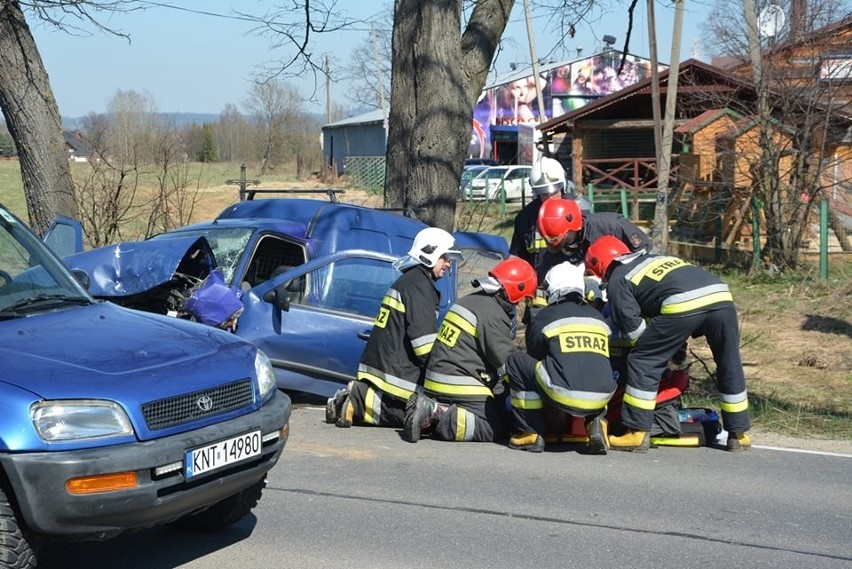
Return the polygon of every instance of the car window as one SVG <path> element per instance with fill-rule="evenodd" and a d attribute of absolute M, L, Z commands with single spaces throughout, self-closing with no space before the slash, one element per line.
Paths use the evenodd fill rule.
<path fill-rule="evenodd" d="M 215 229 L 202 229 L 167 233 L 151 238 L 155 239 L 167 239 L 173 236 L 205 236 L 214 254 L 217 266 L 224 276 L 225 282 L 229 283 L 233 282 L 233 278 L 238 264 L 248 244 L 253 232 L 252 228 L 219 228 Z"/>
<path fill-rule="evenodd" d="M 6 309 L 22 302 L 39 297 L 88 297 L 78 283 L 72 279 L 58 259 L 49 254 L 42 244 L 31 235 L 15 218 L 0 209 L 0 310 Z"/>
<path fill-rule="evenodd" d="M 372 318 L 376 315 L 382 299 L 390 286 L 400 275 L 389 262 L 359 258 L 350 258 L 333 262 L 283 285 L 292 304 L 350 313 Z"/>
<path fill-rule="evenodd" d="M 251 288 L 278 274 L 295 267 L 299 266 L 305 262 L 306 256 L 303 248 L 299 245 L 272 235 L 265 235 L 259 240 L 245 274 L 242 278 L 243 288 Z"/>

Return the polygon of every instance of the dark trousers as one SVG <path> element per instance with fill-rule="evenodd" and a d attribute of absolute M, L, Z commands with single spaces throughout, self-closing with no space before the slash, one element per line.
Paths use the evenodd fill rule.
<path fill-rule="evenodd" d="M 729 431 L 745 432 L 750 428 L 745 379 L 739 349 L 739 330 L 736 309 L 732 303 L 707 312 L 683 316 L 666 315 L 653 318 L 628 357 L 627 389 L 622 409 L 622 423 L 633 430 L 650 431 L 653 423 L 654 407 L 646 408 L 630 402 L 631 397 L 641 399 L 647 395 L 653 400 L 657 392 L 662 374 L 669 360 L 690 337 L 705 337 L 712 352 L 716 368 L 716 385 L 722 399 L 722 418 L 724 428 Z"/>
<path fill-rule="evenodd" d="M 498 441 L 505 437 L 505 428 L 507 416 L 505 396 L 498 396 L 482 401 L 456 401 L 451 403 L 438 397 L 440 407 L 447 406 L 438 413 L 436 424 L 432 427 L 431 438 L 448 441 L 491 442 Z"/>
<path fill-rule="evenodd" d="M 604 414 L 607 408 L 591 412 L 573 408 L 569 408 L 552 401 L 539 385 L 535 373 L 536 360 L 525 352 L 516 351 L 510 354 L 506 364 L 506 370 L 509 377 L 509 385 L 510 393 L 527 392 L 537 392 L 541 400 L 541 406 L 520 407 L 513 402 L 511 410 L 514 431 L 527 433 L 535 432 L 545 437 L 546 431 L 546 419 L 544 406 L 549 405 L 565 413 L 575 416 L 582 417 L 587 421 Z"/>
<path fill-rule="evenodd" d="M 356 380 L 352 382 L 349 396 L 349 400 L 354 409 L 353 424 L 359 424 L 383 427 L 402 427 L 404 422 L 406 401 L 402 400 L 383 392 L 368 382 Z"/>

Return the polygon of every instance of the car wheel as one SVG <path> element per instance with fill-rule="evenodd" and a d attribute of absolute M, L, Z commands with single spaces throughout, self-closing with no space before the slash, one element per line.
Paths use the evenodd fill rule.
<path fill-rule="evenodd" d="M 171 524 L 183 530 L 198 531 L 214 531 L 224 528 L 237 522 L 249 514 L 258 503 L 261 497 L 267 481 L 266 476 L 250 487 L 219 502 L 202 511 L 180 518 Z"/>
<path fill-rule="evenodd" d="M 15 511 L 4 491 L 0 488 L 0 567 L 12 569 L 28 569 L 37 567 L 37 553 L 36 540 L 28 536 L 26 531 L 18 521 Z"/>

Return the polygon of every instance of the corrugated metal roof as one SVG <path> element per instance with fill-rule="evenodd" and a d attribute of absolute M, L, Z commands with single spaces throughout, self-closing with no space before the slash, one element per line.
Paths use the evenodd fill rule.
<path fill-rule="evenodd" d="M 351 125 L 375 123 L 383 122 L 387 117 L 387 112 L 386 112 L 379 109 L 351 117 L 325 125 L 321 128 L 337 127 Z"/>

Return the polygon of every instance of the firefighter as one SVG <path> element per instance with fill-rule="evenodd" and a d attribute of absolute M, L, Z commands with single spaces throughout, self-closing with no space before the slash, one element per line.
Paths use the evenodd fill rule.
<path fill-rule="evenodd" d="M 546 425 L 544 409 L 547 404 L 562 412 L 584 419 L 588 441 L 586 450 L 591 454 L 607 454 L 607 425 L 604 416 L 608 402 L 616 387 L 608 357 L 609 326 L 601 313 L 585 300 L 584 266 L 562 263 L 550 270 L 545 279 L 549 305 L 541 310 L 527 331 L 527 353 L 516 352 L 509 356 L 506 367 L 509 378 L 510 398 L 514 429 L 509 441 L 510 448 L 540 453 L 544 450 Z"/>
<path fill-rule="evenodd" d="M 406 402 L 413 393 L 422 389 L 423 373 L 436 336 L 437 327 L 436 318 L 439 307 L 439 293 L 434 284 L 450 267 L 453 258 L 460 258 L 453 236 L 443 229 L 431 227 L 422 230 L 416 235 L 409 253 L 393 265 L 403 273 L 390 287 L 383 299 L 361 359 L 355 380 L 328 400 L 326 411 L 326 421 L 346 429 L 355 422 L 377 426 L 402 427 Z"/>
<path fill-rule="evenodd" d="M 464 297 L 451 307 L 441 323 L 425 374 L 424 393 L 416 393 L 408 400 L 402 437 L 411 443 L 419 441 L 422 430 L 429 428 L 432 438 L 449 441 L 494 441 L 503 438 L 506 412 L 505 401 L 504 368 L 507 357 L 514 350 L 513 319 L 516 305 L 521 301 L 532 297 L 537 287 L 536 275 L 531 265 L 519 257 L 509 257 L 492 268 L 487 277 L 473 282 L 481 289 Z"/>
<path fill-rule="evenodd" d="M 653 243 L 643 230 L 616 212 L 584 213 L 575 200 L 550 200 L 540 209 L 538 217 L 538 227 L 549 252 L 563 254 L 573 263 L 582 264 L 590 243 L 605 235 L 614 236 L 623 242 L 631 252 L 643 249 L 649 253 L 654 251 Z"/>
<path fill-rule="evenodd" d="M 727 447 L 731 452 L 750 449 L 748 401 L 744 374 L 739 351 L 739 330 L 736 310 L 729 287 L 712 274 L 677 257 L 648 254 L 643 251 L 632 253 L 622 241 L 612 236 L 604 236 L 595 241 L 589 248 L 585 258 L 586 268 L 604 281 L 614 321 L 622 333 L 636 343 L 627 357 L 627 379 L 621 414 L 622 423 L 628 429 L 624 435 L 609 437 L 612 449 L 643 452 L 648 450 L 656 398 L 661 377 L 670 360 L 681 349 L 689 337 L 705 336 L 717 367 L 716 382 L 720 394 L 723 425 L 728 432 Z"/>
<path fill-rule="evenodd" d="M 530 186 L 535 198 L 525 205 L 517 215 L 514 222 L 514 229 L 510 244 L 510 255 L 518 256 L 534 267 L 538 265 L 538 257 L 545 248 L 545 244 L 537 229 L 537 221 L 539 209 L 547 200 L 557 196 L 561 197 L 566 188 L 566 182 L 565 173 L 560 163 L 554 158 L 542 157 L 532 170 L 529 179 Z"/>

